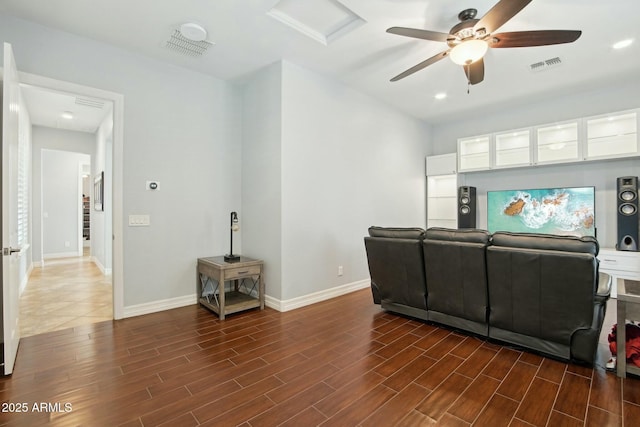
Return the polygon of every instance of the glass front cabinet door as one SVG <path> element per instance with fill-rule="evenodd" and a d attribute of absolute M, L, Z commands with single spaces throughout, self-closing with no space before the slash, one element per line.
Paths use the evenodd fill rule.
<path fill-rule="evenodd" d="M 636 155 L 640 152 L 638 144 L 637 130 L 638 124 L 637 111 L 630 111 L 609 115 L 590 118 L 586 119 L 586 131 L 587 135 L 585 159 L 591 159 L 621 157 L 627 155 Z"/>
<path fill-rule="evenodd" d="M 577 120 L 571 122 L 561 123 L 537 127 L 536 164 L 544 164 L 576 161 L 580 160 L 579 140 L 578 135 L 579 124 Z"/>
<path fill-rule="evenodd" d="M 458 162 L 459 160 L 458 171 L 460 172 L 480 170 L 489 170 L 491 165 L 490 156 L 490 136 L 488 135 L 459 139 L 458 142 Z"/>
<path fill-rule="evenodd" d="M 531 165 L 531 141 L 529 128 L 522 130 L 516 130 L 498 134 L 495 135 L 495 157 L 494 166 L 497 168 Z"/>

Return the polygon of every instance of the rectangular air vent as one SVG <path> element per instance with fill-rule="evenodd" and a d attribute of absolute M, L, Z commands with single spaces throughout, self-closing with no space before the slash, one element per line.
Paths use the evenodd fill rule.
<path fill-rule="evenodd" d="M 530 71 L 535 72 L 542 71 L 550 68 L 559 66 L 562 62 L 560 58 L 559 57 L 556 57 L 530 64 Z"/>
<path fill-rule="evenodd" d="M 166 43 L 166 47 L 169 49 L 188 56 L 198 57 L 203 55 L 209 47 L 214 44 L 206 40 L 198 41 L 194 41 L 186 38 L 177 28 Z"/>
<path fill-rule="evenodd" d="M 105 101 L 98 99 L 87 98 L 81 97 L 76 97 L 75 100 L 75 104 L 94 108 L 101 109 L 105 106 Z"/>

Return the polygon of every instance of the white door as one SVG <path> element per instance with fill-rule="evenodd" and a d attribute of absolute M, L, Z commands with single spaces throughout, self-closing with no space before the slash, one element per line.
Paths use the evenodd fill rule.
<path fill-rule="evenodd" d="M 12 373 L 18 349 L 20 334 L 18 322 L 19 316 L 19 293 L 18 260 L 19 253 L 18 240 L 18 153 L 20 100 L 20 90 L 16 65 L 10 43 L 4 43 L 3 81 L 2 92 L 2 212 L 2 312 L 3 338 L 3 353 L 4 375 Z"/>

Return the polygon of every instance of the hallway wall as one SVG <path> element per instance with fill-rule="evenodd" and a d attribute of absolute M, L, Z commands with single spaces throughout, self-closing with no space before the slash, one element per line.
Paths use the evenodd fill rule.
<path fill-rule="evenodd" d="M 77 252 L 77 234 L 72 241 L 71 236 L 63 237 L 51 236 L 56 242 L 51 241 L 49 247 L 43 247 L 41 237 L 42 233 L 43 209 L 43 177 L 42 173 L 43 159 L 43 150 L 54 150 L 61 153 L 80 153 L 90 158 L 95 154 L 95 138 L 93 134 L 51 128 L 39 126 L 32 126 L 32 215 L 33 221 L 32 234 L 32 250 L 33 262 L 42 262 L 42 253 L 59 254 L 73 251 Z M 76 178 L 75 185 L 67 189 L 76 196 L 77 192 L 77 180 L 78 170 L 76 165 L 73 173 Z M 73 247 L 65 248 L 63 243 L 68 240 L 73 243 Z M 55 155 L 56 159 L 50 158 L 52 162 L 61 157 Z M 56 226 L 52 222 L 50 226 Z"/>
<path fill-rule="evenodd" d="M 124 98 L 124 122 L 120 124 L 124 132 L 123 193 L 118 195 L 123 205 L 121 238 L 123 243 L 123 294 L 125 316 L 135 312 L 166 308 L 165 301 L 183 305 L 196 302 L 195 264 L 197 258 L 225 253 L 228 245 L 228 215 L 231 210 L 240 210 L 241 130 L 240 93 L 235 86 L 214 77 L 175 66 L 103 43 L 5 15 L 0 14 L 0 38 L 12 44 L 20 71 L 122 94 Z M 128 227 L 128 215 L 149 214 L 151 222 L 148 227 Z M 147 191 L 145 185 L 146 180 L 157 180 L 162 184 L 158 191 Z"/>

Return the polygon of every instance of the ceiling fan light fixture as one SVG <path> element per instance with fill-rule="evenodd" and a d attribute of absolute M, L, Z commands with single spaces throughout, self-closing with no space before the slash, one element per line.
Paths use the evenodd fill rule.
<path fill-rule="evenodd" d="M 459 65 L 469 65 L 484 57 L 488 49 L 488 45 L 486 41 L 477 39 L 464 41 L 451 49 L 449 56 L 453 62 Z"/>

